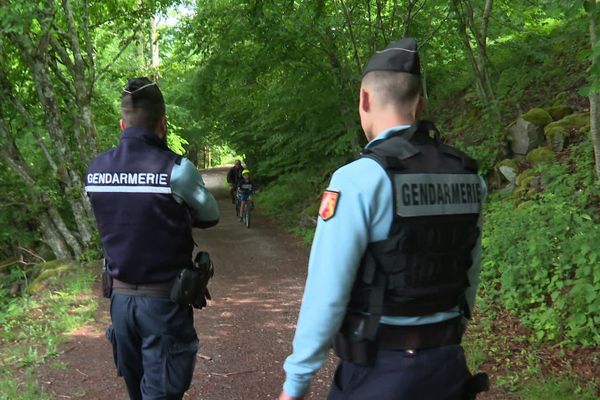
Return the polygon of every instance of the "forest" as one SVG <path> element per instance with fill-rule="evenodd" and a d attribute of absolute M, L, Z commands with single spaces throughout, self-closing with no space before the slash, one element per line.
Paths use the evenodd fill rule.
<path fill-rule="evenodd" d="M 46 316 L 28 317 L 29 332 L 20 323 L 33 303 L 57 290 L 65 295 L 51 302 L 58 310 L 57 321 L 69 313 L 58 304 L 76 304 L 67 292 L 89 290 L 98 273 L 81 267 L 103 258 L 92 211 L 83 187 L 85 169 L 94 156 L 119 143 L 120 92 L 129 77 L 147 76 L 158 82 L 166 98 L 170 148 L 203 168 L 225 165 L 241 157 L 263 186 L 256 206 L 281 226 L 311 243 L 321 196 L 334 170 L 354 159 L 366 143 L 357 109 L 362 70 L 372 54 L 400 37 L 416 37 L 421 58 L 422 90 L 427 102 L 424 118 L 435 122 L 446 142 L 474 156 L 489 187 L 482 243 L 482 271 L 476 317 L 465 344 L 473 368 L 488 369 L 495 384 L 519 398 L 596 398 L 600 392 L 600 119 L 600 42 L 598 38 L 600 7 L 595 0 L 236 0 L 185 1 L 163 0 L 0 0 L 0 323 L 0 387 L 13 390 L 11 365 L 36 366 L 54 352 L 62 334 L 90 317 L 91 300 L 67 320 L 39 328 Z M 54 338 L 40 346 L 42 335 Z"/>

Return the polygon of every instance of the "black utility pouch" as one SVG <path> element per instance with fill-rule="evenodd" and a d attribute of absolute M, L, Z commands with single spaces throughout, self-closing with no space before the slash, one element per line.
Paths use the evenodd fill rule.
<path fill-rule="evenodd" d="M 171 289 L 170 296 L 171 300 L 179 304 L 188 305 L 193 303 L 201 290 L 200 275 L 195 269 L 186 268 L 180 271 L 175 280 Z"/>
<path fill-rule="evenodd" d="M 102 269 L 101 277 L 102 283 L 102 293 L 104 298 L 111 298 L 113 286 L 113 281 L 107 270 L 107 266 L 106 261 L 104 261 Z"/>
<path fill-rule="evenodd" d="M 194 259 L 194 264 L 193 268 L 186 268 L 180 271 L 175 280 L 171 289 L 170 295 L 170 299 L 178 304 L 187 305 L 191 305 L 199 309 L 204 308 L 207 304 L 207 299 L 212 299 L 207 287 L 208 281 L 214 274 L 214 267 L 207 252 L 199 252 Z"/>

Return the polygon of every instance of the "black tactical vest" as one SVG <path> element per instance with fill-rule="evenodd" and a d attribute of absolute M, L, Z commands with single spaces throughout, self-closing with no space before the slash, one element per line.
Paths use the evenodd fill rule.
<path fill-rule="evenodd" d="M 471 253 L 476 244 L 479 234 L 478 223 L 482 202 L 482 188 L 475 161 L 456 149 L 440 143 L 439 134 L 432 123 L 421 121 L 407 130 L 400 131 L 365 151 L 361 156 L 375 160 L 385 169 L 392 183 L 393 197 L 390 201 L 394 211 L 394 219 L 387 239 L 369 243 L 356 278 L 348 308 L 348 314 L 370 316 L 361 336 L 371 339 L 375 337 L 380 316 L 421 316 L 448 310 L 458 306 L 468 315 L 465 298 L 465 290 L 469 285 L 467 273 L 472 264 Z M 430 138 L 430 131 L 435 132 L 435 138 Z"/>
<path fill-rule="evenodd" d="M 170 180 L 173 167 L 181 161 L 181 157 L 169 150 L 152 131 L 140 128 L 128 128 L 123 132 L 119 146 L 104 153 L 93 159 L 86 175 L 86 188 L 92 204 L 98 227 L 109 274 L 114 278 L 133 284 L 144 284 L 171 281 L 180 270 L 192 264 L 193 243 L 190 213 L 184 204 L 178 204 L 171 192 Z"/>

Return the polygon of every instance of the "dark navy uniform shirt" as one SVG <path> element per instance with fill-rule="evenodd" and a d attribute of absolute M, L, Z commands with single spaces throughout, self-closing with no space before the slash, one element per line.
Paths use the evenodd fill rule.
<path fill-rule="evenodd" d="M 134 284 L 162 282 L 171 280 L 180 269 L 190 265 L 194 245 L 191 230 L 193 221 L 215 225 L 219 218 L 219 213 L 215 199 L 206 189 L 198 170 L 189 160 L 178 156 L 167 148 L 151 130 L 133 127 L 125 129 L 118 147 L 111 149 L 92 160 L 86 176 L 86 189 L 94 210 L 110 274 L 115 278 Z"/>

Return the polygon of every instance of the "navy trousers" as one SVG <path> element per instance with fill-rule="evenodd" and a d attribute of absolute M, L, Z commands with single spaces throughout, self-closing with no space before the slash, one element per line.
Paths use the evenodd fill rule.
<path fill-rule="evenodd" d="M 195 365 L 198 348 L 198 339 L 193 324 L 193 307 L 179 305 L 168 299 L 136 296 L 113 293 L 111 300 L 111 312 L 112 324 L 106 332 L 113 345 L 113 352 L 118 375 L 124 377 L 130 398 L 134 400 L 179 400 L 190 386 Z"/>
<path fill-rule="evenodd" d="M 327 400 L 463 400 L 465 384 L 470 376 L 462 348 L 456 344 L 429 349 L 419 350 L 413 353 L 405 351 L 379 351 L 375 365 L 371 367 L 362 367 L 349 362 L 341 361 L 336 371 L 329 395 Z"/>

